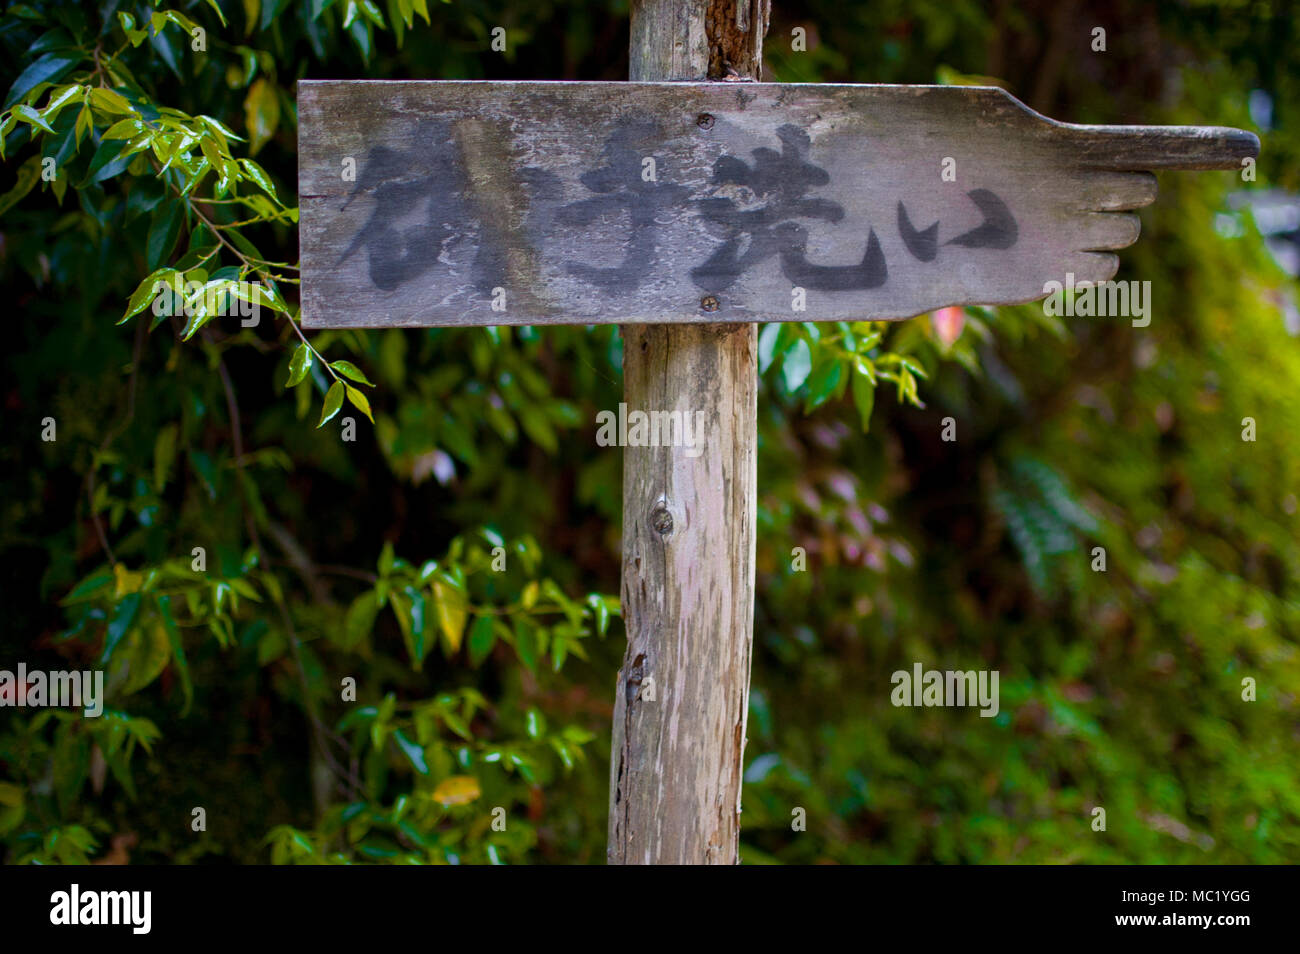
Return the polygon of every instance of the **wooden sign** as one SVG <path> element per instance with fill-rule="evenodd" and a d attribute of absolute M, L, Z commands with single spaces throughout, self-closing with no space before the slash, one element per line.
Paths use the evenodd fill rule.
<path fill-rule="evenodd" d="M 1047 281 L 1106 281 L 1118 267 L 1114 252 L 1138 238 L 1138 218 L 1129 211 L 1154 201 L 1154 169 L 1236 168 L 1259 151 L 1255 135 L 1216 127 L 1081 126 L 1049 121 L 997 88 L 810 84 L 305 81 L 299 83 L 302 315 L 304 327 L 357 327 L 893 319 L 948 305 L 1018 303 L 1043 297 Z"/>

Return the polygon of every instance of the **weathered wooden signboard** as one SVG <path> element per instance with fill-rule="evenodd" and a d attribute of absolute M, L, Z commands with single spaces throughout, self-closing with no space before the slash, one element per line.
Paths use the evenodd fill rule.
<path fill-rule="evenodd" d="M 1154 169 L 1236 168 L 1259 149 L 1253 134 L 1216 127 L 1079 126 L 1046 120 L 997 88 L 691 83 L 305 81 L 299 84 L 302 313 L 305 327 L 879 319 L 902 318 L 950 304 L 1012 304 L 1043 297 L 1047 281 L 1106 281 L 1118 268 L 1114 251 L 1136 240 L 1139 220 L 1130 212 L 1155 198 Z"/>
<path fill-rule="evenodd" d="M 995 88 L 804 85 L 717 82 L 627 83 L 302 81 L 299 85 L 301 317 L 306 328 L 615 323 L 624 327 L 624 381 L 627 406 L 694 413 L 710 437 L 699 455 L 668 446 L 628 446 L 624 455 L 623 612 L 628 641 L 613 717 L 608 857 L 611 862 L 735 862 L 737 853 L 752 621 L 756 499 L 757 335 L 752 321 L 899 319 L 947 305 L 1016 303 L 1044 297 L 1047 285 L 1105 281 L 1115 274 L 1119 250 L 1139 235 L 1135 209 L 1154 201 L 1158 169 L 1239 168 L 1260 146 L 1249 132 L 1213 127 L 1097 127 L 1054 123 Z M 697 0 L 643 0 L 632 5 L 631 72 L 644 79 L 704 75 L 723 7 Z M 724 7 L 736 20 L 733 56 L 757 73 L 768 5 L 755 0 Z"/>

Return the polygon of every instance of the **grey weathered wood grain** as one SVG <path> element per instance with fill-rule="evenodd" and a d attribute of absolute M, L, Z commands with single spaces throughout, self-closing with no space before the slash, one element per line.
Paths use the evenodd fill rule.
<path fill-rule="evenodd" d="M 622 570 L 622 609 L 628 641 L 617 684 L 611 750 L 608 860 L 612 863 L 736 863 L 752 639 L 755 561 L 757 366 L 756 325 L 657 325 L 624 327 L 624 391 L 628 407 L 703 414 L 704 451 L 695 458 L 673 446 L 624 448 Z"/>
<path fill-rule="evenodd" d="M 1048 281 L 1108 279 L 1117 267 L 1116 251 L 1137 237 L 1130 211 L 1154 200 L 1155 180 L 1146 170 L 1232 168 L 1259 151 L 1255 135 L 1213 127 L 1078 126 L 1047 120 L 999 89 L 818 84 L 306 81 L 299 83 L 302 304 L 307 327 L 867 319 L 900 318 L 950 304 L 1022 302 L 1042 297 Z M 676 76 L 708 47 L 690 27 L 657 54 L 655 68 Z M 971 239 L 988 212 L 972 195 L 996 197 L 1015 226 Z M 656 22 L 674 22 L 674 4 L 643 3 Z M 904 240 L 898 204 L 902 203 L 921 255 Z M 806 287 L 807 311 L 792 310 L 792 287 Z M 956 162 L 956 182 L 942 181 L 943 159 Z M 642 180 L 645 158 L 654 158 L 656 182 Z M 505 311 L 492 310 L 494 288 L 503 290 Z M 736 265 L 717 265 L 733 241 Z M 348 159 L 356 161 L 355 182 L 342 176 Z"/>

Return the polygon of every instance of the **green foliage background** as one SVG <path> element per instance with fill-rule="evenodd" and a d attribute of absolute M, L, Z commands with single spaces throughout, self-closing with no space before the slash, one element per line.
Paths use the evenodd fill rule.
<path fill-rule="evenodd" d="M 0 709 L 0 853 L 12 862 L 598 862 L 603 859 L 611 689 L 622 646 L 617 600 L 620 455 L 594 445 L 594 414 L 620 400 L 620 340 L 612 327 L 300 333 L 296 326 L 295 80 L 302 78 L 625 78 L 628 3 L 210 0 L 154 9 L 140 3 L 17 3 L 4 8 L 0 267 L 12 311 L 4 358 L 0 562 L 6 594 L 0 668 L 106 668 L 109 710 L 97 720 L 69 710 Z M 1168 174 L 1118 277 L 1152 282 L 1153 323 L 1046 318 L 1040 306 L 967 310 L 955 342 L 930 316 L 899 324 L 768 325 L 761 334 L 759 573 L 742 855 L 749 862 L 1293 862 L 1300 860 L 1298 535 L 1300 343 L 1285 329 L 1280 304 L 1296 287 L 1269 257 L 1248 213 L 1227 211 L 1232 189 L 1298 189 L 1300 30 L 1282 2 L 778 2 L 766 52 L 772 80 L 1001 84 L 1047 115 L 1076 122 L 1214 123 L 1256 129 L 1265 143 L 1254 184 L 1230 173 Z M 1000 670 L 1002 713 L 891 707 L 889 675 L 912 666 Z M 203 313 L 154 316 L 152 280 L 177 276 L 227 295 L 241 277 L 269 283 L 258 327 Z M 1273 95 L 1273 129 L 1257 129 L 1246 105 L 1255 88 Z M 489 50 L 493 27 L 507 28 L 506 53 Z M 1223 238 L 1215 214 L 1237 220 L 1239 237 Z M 939 440 L 945 416 L 958 421 L 957 443 Z M 1094 26 L 1107 29 L 1107 52 L 1090 50 Z M 792 548 L 806 549 L 808 572 L 791 571 Z M 355 443 L 340 440 L 342 416 L 358 423 Z M 1092 807 L 1107 808 L 1107 831 L 1092 831 Z M 807 809 L 807 832 L 791 831 L 793 808 Z M 1258 700 L 1242 701 L 1244 676 L 1258 680 Z M 1258 441 L 1242 441 L 1242 418 L 1257 421 Z M 1096 545 L 1107 550 L 1106 572 L 1090 570 Z M 809 50 L 791 51 L 792 29 L 802 26 Z M 206 809 L 206 832 L 190 830 L 194 807 Z M 506 809 L 506 831 L 492 830 L 492 808 Z"/>

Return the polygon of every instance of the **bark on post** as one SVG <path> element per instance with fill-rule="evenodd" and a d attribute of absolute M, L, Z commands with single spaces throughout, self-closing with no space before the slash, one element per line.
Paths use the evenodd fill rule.
<path fill-rule="evenodd" d="M 756 491 L 757 325 L 633 325 L 624 327 L 624 392 L 628 410 L 679 411 L 693 424 L 703 412 L 703 451 L 697 456 L 687 447 L 624 447 L 622 601 L 628 643 L 617 686 L 612 743 L 608 857 L 610 863 L 736 863 L 752 636 Z M 629 72 L 633 80 L 759 79 L 770 0 L 633 0 Z"/>

